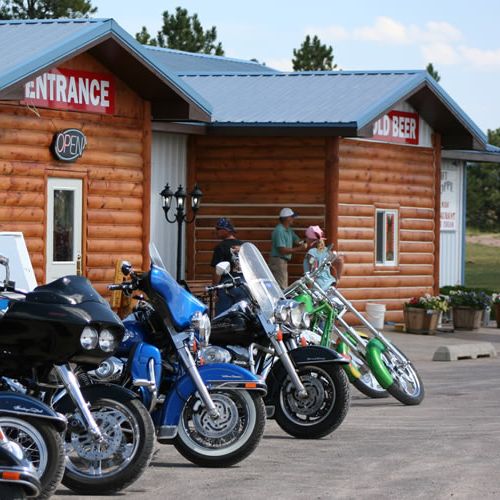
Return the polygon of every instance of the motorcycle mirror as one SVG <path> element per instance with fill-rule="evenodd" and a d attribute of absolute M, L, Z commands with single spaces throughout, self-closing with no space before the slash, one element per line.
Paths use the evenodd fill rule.
<path fill-rule="evenodd" d="M 121 271 L 124 276 L 129 276 L 132 270 L 132 265 L 130 262 L 126 261 L 122 261 L 121 267 Z"/>
<path fill-rule="evenodd" d="M 226 261 L 225 261 L 218 263 L 216 266 L 216 274 L 219 276 L 229 274 L 230 270 L 230 263 Z"/>

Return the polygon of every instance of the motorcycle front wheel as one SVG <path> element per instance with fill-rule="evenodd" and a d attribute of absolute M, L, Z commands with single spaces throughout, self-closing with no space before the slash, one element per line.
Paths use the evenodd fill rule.
<path fill-rule="evenodd" d="M 275 406 L 275 419 L 282 429 L 294 437 L 305 439 L 315 439 L 323 437 L 334 431 L 343 421 L 348 411 L 350 404 L 350 393 L 348 379 L 343 369 L 337 364 L 304 365 L 298 368 L 298 374 L 308 393 L 306 398 L 299 397 L 288 375 L 285 371 L 278 381 L 279 387 L 279 392 Z"/>
<path fill-rule="evenodd" d="M 183 408 L 177 434 L 174 443 L 177 450 L 188 460 L 200 466 L 209 467 L 227 467 L 238 463 L 252 453 L 262 438 L 265 422 L 265 407 L 261 396 L 254 392 L 243 390 L 215 390 L 210 391 L 211 397 L 219 413 L 219 418 L 215 419 L 211 418 L 201 400 L 195 395 L 190 397 Z"/>
<path fill-rule="evenodd" d="M 0 426 L 8 439 L 15 442 L 23 449 L 26 459 L 32 463 L 42 486 L 41 494 L 36 498 L 47 499 L 54 493 L 63 476 L 65 464 L 64 448 L 61 436 L 52 425 L 40 419 L 22 418 L 4 415 L 0 417 Z M 7 497 L 0 496 L 0 498 L 11 498 Z"/>
<path fill-rule="evenodd" d="M 353 378 L 351 381 L 352 385 L 359 391 L 368 397 L 376 399 L 389 397 L 389 393 L 381 387 L 375 376 L 370 369 L 366 362 L 351 351 L 350 350 L 351 362 L 361 375 L 359 378 Z"/>
<path fill-rule="evenodd" d="M 77 492 L 88 495 L 107 494 L 122 490 L 137 480 L 148 466 L 154 450 L 155 432 L 151 418 L 147 410 L 138 399 L 131 399 L 127 397 L 110 399 L 106 395 L 106 386 L 99 391 L 94 391 L 92 396 L 87 398 L 91 412 L 104 438 L 101 442 L 92 437 L 83 424 L 79 413 L 73 405 L 71 413 L 66 413 L 69 423 L 65 437 L 66 469 L 62 482 L 65 486 Z"/>

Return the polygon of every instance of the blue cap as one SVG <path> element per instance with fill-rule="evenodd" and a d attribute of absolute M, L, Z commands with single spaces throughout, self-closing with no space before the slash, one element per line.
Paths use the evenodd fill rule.
<path fill-rule="evenodd" d="M 223 229 L 233 233 L 235 232 L 235 230 L 230 220 L 226 218 L 219 218 L 216 223 L 216 229 Z"/>

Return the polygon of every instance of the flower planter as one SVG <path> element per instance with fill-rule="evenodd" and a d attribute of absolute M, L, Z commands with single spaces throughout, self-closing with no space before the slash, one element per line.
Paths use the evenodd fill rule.
<path fill-rule="evenodd" d="M 427 309 L 410 307 L 404 307 L 404 318 L 406 331 L 409 333 L 426 334 L 432 335 L 436 333 L 439 317 L 439 311 Z"/>
<path fill-rule="evenodd" d="M 453 307 L 453 321 L 455 329 L 472 330 L 479 329 L 481 325 L 481 321 L 483 314 L 483 310 L 478 310 L 467 307 Z"/>
<path fill-rule="evenodd" d="M 494 305 L 495 317 L 497 325 L 497 328 L 500 328 L 500 303 L 495 303 Z"/>

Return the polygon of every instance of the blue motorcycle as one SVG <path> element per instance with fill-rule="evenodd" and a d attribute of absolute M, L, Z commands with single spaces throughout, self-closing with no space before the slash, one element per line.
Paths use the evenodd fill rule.
<path fill-rule="evenodd" d="M 211 327 L 206 306 L 178 284 L 166 270 L 155 247 L 150 245 L 151 263 L 149 272 L 136 274 L 129 263 L 122 263 L 122 271 L 131 281 L 109 286 L 110 290 L 120 290 L 129 296 L 137 290 L 146 293 L 147 301 L 142 297 L 134 312 L 123 321 L 127 331 L 115 356 L 104 361 L 99 368 L 88 374 L 95 380 L 117 383 L 138 392 L 145 406 L 149 409 L 155 425 L 158 442 L 173 445 L 184 457 L 197 465 L 209 467 L 225 467 L 240 462 L 254 450 L 262 437 L 265 421 L 265 407 L 262 399 L 266 392 L 266 384 L 261 378 L 238 366 L 223 363 L 200 366 L 195 362 L 197 348 L 207 344 Z"/>

